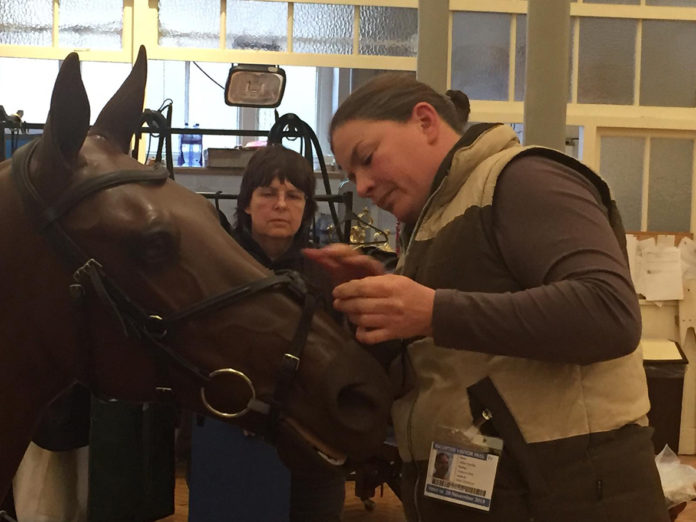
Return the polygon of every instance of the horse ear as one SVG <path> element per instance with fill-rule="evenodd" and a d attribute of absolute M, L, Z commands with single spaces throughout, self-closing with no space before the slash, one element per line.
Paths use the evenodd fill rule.
<path fill-rule="evenodd" d="M 119 89 L 107 103 L 102 110 L 89 134 L 101 134 L 117 145 L 125 154 L 129 152 L 131 137 L 139 126 L 143 110 L 145 85 L 147 76 L 147 59 L 145 47 L 141 46 L 135 63 L 131 72 Z"/>
<path fill-rule="evenodd" d="M 53 91 L 49 112 L 43 134 L 36 154 L 40 165 L 49 166 L 50 175 L 41 180 L 45 184 L 58 186 L 63 184 L 75 168 L 79 152 L 89 128 L 90 110 L 88 98 L 81 78 L 79 58 L 77 53 L 70 53 L 63 62 L 57 76 Z"/>

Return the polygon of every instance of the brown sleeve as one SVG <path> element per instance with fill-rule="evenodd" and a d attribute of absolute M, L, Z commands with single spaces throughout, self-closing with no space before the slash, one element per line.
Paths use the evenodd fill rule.
<path fill-rule="evenodd" d="M 545 158 L 528 156 L 516 160 L 506 167 L 499 179 L 493 203 L 493 214 L 495 237 L 505 264 L 524 290 L 510 293 L 478 293 L 437 289 L 433 317 L 433 331 L 436 344 L 452 348 L 523 357 L 547 361 L 584 364 L 615 358 L 632 352 L 638 344 L 641 328 L 640 310 L 627 266 L 602 206 L 598 202 L 596 191 L 589 181 L 569 168 Z"/>

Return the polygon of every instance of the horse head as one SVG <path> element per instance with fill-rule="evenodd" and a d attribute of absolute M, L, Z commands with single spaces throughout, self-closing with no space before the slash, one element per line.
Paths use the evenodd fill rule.
<path fill-rule="evenodd" d="M 0 400 L 0 415 L 15 415 L 20 440 L 0 446 L 13 448 L 15 455 L 0 458 L 3 465 L 20 457 L 41 407 L 76 379 L 97 393 L 116 398 L 146 402 L 168 394 L 192 411 L 219 416 L 250 430 L 263 433 L 271 425 L 275 444 L 320 453 L 339 460 L 344 456 L 360 459 L 369 455 L 384 440 L 391 394 L 384 370 L 323 312 L 315 311 L 300 279 L 290 274 L 274 275 L 257 263 L 226 233 L 212 204 L 169 179 L 166 170 L 144 166 L 127 154 L 142 111 L 146 71 L 146 54 L 142 47 L 132 72 L 89 128 L 90 106 L 80 76 L 78 55 L 70 54 L 63 63 L 56 80 L 44 134 L 0 167 L 1 233 L 4 245 L 14 245 L 11 255 L 2 255 L 0 271 L 15 275 L 11 288 L 6 280 L 0 326 L 3 349 L 0 356 L 0 388 L 11 390 L 8 399 L 22 404 L 20 413 Z M 14 470 L 0 469 L 0 491 Z"/>

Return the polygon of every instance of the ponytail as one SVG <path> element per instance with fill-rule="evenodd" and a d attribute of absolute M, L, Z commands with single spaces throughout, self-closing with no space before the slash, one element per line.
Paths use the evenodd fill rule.
<path fill-rule="evenodd" d="M 448 90 L 445 95 L 450 99 L 453 104 L 462 127 L 468 122 L 470 113 L 470 102 L 468 96 L 460 90 Z"/>

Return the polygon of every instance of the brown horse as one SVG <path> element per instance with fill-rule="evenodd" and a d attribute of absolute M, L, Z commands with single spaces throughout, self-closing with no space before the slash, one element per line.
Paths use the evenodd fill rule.
<path fill-rule="evenodd" d="M 273 275 L 254 261 L 220 226 L 217 213 L 206 200 L 168 179 L 166 171 L 145 167 L 126 154 L 142 110 L 146 72 L 146 55 L 142 47 L 132 72 L 89 129 L 89 105 L 79 72 L 79 58 L 73 53 L 65 59 L 56 81 L 44 135 L 15 153 L 11 161 L 0 163 L 0 222 L 2 293 L 0 324 L 0 499 L 4 496 L 43 408 L 72 382 L 81 381 L 100 394 L 125 400 L 150 401 L 165 393 L 193 411 L 220 416 L 258 433 L 271 425 L 274 442 L 292 454 L 363 458 L 380 445 L 386 430 L 390 393 L 384 370 L 322 312 L 313 313 L 312 300 L 296 276 Z"/>

